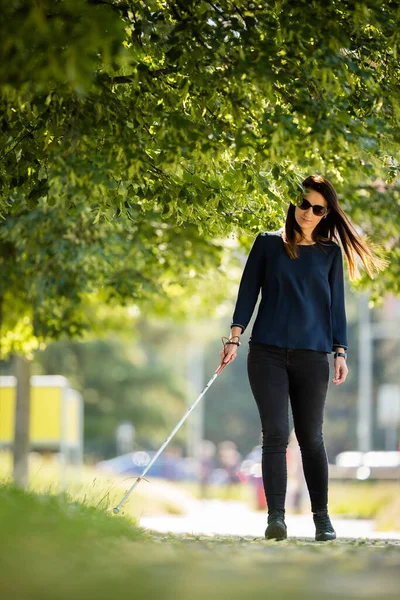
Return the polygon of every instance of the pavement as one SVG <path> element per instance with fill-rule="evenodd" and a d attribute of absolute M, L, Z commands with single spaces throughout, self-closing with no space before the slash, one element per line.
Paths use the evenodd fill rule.
<path fill-rule="evenodd" d="M 262 511 L 254 511 L 243 502 L 214 500 L 193 500 L 187 507 L 187 513 L 182 515 L 143 516 L 139 521 L 140 526 L 159 532 L 185 533 L 192 534 L 248 537 L 264 537 L 264 533 L 267 523 L 267 513 Z M 400 532 L 382 532 L 374 531 L 374 520 L 346 519 L 330 514 L 331 520 L 338 538 L 377 539 L 400 540 Z M 311 513 L 302 515 L 286 514 L 285 520 L 287 525 L 288 538 L 307 538 L 314 539 L 315 529 Z"/>

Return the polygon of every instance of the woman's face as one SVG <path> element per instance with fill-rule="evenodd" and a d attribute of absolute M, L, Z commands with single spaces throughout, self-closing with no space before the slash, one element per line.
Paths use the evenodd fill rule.
<path fill-rule="evenodd" d="M 306 236 L 309 237 L 314 229 L 325 215 L 319 216 L 315 215 L 311 205 L 307 210 L 303 210 L 296 206 L 295 209 L 295 218 L 298 224 L 301 228 Z M 312 206 L 316 205 L 328 207 L 328 203 L 322 194 L 314 190 L 308 190 L 307 194 L 303 194 L 303 197 L 307 199 Z"/>

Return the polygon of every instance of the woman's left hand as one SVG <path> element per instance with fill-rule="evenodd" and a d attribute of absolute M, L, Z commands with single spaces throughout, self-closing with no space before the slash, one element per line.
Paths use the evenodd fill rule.
<path fill-rule="evenodd" d="M 346 358 L 338 356 L 334 360 L 335 376 L 332 381 L 335 385 L 339 385 L 345 381 L 348 373 L 348 367 L 347 369 Z"/>

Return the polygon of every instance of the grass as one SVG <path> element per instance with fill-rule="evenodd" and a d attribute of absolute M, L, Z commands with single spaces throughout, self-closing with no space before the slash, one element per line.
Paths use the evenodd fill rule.
<path fill-rule="evenodd" d="M 81 504 L 101 509 L 107 509 L 118 504 L 124 494 L 134 481 L 135 477 L 115 476 L 101 473 L 91 466 L 85 465 L 81 468 L 68 468 L 64 496 L 71 501 L 77 501 Z M 185 505 L 191 498 L 190 491 L 180 490 L 165 480 L 152 480 L 153 485 L 144 480 L 136 487 L 134 492 L 123 507 L 125 513 L 134 516 L 152 516 L 164 514 L 183 514 L 185 510 Z M 60 482 L 60 469 L 55 461 L 44 461 L 42 457 L 33 453 L 29 457 L 29 483 L 28 490 L 42 494 L 48 494 L 57 495 L 63 492 Z M 11 484 L 12 480 L 12 458 L 9 453 L 0 452 L 0 482 Z"/>
<path fill-rule="evenodd" d="M 334 514 L 350 518 L 365 518 L 372 519 L 377 518 L 386 511 L 388 507 L 400 494 L 400 481 L 386 481 L 382 482 L 368 481 L 351 481 L 349 482 L 330 482 L 329 487 L 329 503 L 330 509 Z M 390 526 L 391 530 L 400 530 L 400 519 L 392 519 Z"/>
<path fill-rule="evenodd" d="M 397 496 L 391 498 L 391 500 L 383 507 L 381 507 L 377 514 L 376 519 L 375 529 L 378 531 L 387 531 L 392 530 L 400 532 L 400 496 L 398 493 Z"/>
<path fill-rule="evenodd" d="M 38 495 L 32 492 L 24 492 L 9 485 L 0 485 L 0 583 L 2 600 L 109 600 L 124 594 L 137 600 L 156 598 L 161 600 L 178 599 L 202 600 L 206 598 L 300 600 L 378 598 L 385 600 L 397 599 L 400 586 L 400 542 L 343 539 L 319 543 L 305 539 L 277 541 L 260 538 L 220 537 L 162 534 L 147 531 L 139 527 L 136 520 L 123 516 L 114 516 L 102 509 L 70 501 L 65 495 Z"/>

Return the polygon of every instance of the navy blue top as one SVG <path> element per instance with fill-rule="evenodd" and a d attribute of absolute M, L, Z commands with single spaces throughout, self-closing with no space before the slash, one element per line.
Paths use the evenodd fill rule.
<path fill-rule="evenodd" d="M 231 326 L 240 326 L 244 332 L 252 316 L 261 289 L 262 297 L 249 341 L 275 345 L 283 348 L 308 349 L 330 353 L 337 347 L 347 348 L 347 329 L 345 305 L 342 250 L 339 245 L 333 241 L 308 245 L 298 245 L 299 258 L 291 259 L 286 253 L 281 235 L 282 229 L 274 232 L 265 232 L 258 234 L 250 251 L 241 279 Z"/>

